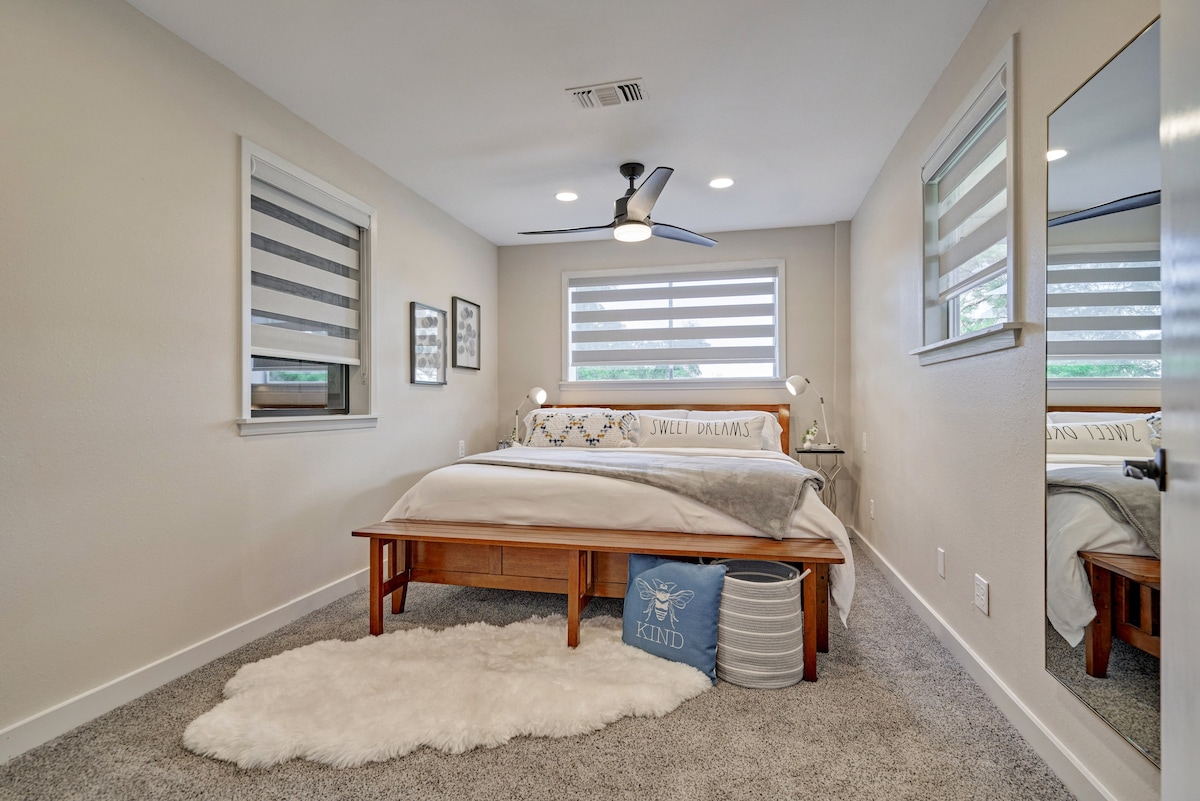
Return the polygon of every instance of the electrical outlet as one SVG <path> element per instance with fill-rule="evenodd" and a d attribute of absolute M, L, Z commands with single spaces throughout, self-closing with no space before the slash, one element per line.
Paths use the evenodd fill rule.
<path fill-rule="evenodd" d="M 978 574 L 975 574 L 975 579 L 974 602 L 976 607 L 980 609 L 985 615 L 989 615 L 989 583 Z"/>
<path fill-rule="evenodd" d="M 875 518 L 875 503 L 874 499 L 870 499 L 868 506 L 870 520 Z"/>
<path fill-rule="evenodd" d="M 861 450 L 864 455 L 867 451 L 867 433 L 864 431 L 861 436 L 862 440 Z"/>
<path fill-rule="evenodd" d="M 937 572 L 940 577 L 945 578 L 945 552 L 943 548 L 939 547 L 937 550 Z"/>
<path fill-rule="evenodd" d="M 465 457 L 465 441 L 461 440 L 458 443 L 458 457 Z"/>

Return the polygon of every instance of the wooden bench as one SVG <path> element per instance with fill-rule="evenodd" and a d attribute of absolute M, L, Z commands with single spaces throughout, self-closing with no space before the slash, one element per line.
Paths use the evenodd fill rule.
<path fill-rule="evenodd" d="M 828 567 L 846 561 L 834 542 L 822 539 L 790 539 L 781 541 L 756 537 L 412 520 L 389 520 L 354 531 L 352 535 L 370 539 L 370 633 L 383 634 L 384 598 L 390 595 L 392 614 L 403 612 L 407 586 L 411 581 L 567 594 L 567 642 L 570 647 L 578 646 L 580 614 L 592 597 L 624 597 L 629 553 L 640 553 L 664 556 L 757 559 L 791 562 L 813 571 L 802 583 L 804 630 L 804 680 L 817 680 L 816 653 L 828 651 Z"/>
<path fill-rule="evenodd" d="M 1157 558 L 1081 550 L 1078 555 L 1084 560 L 1097 613 L 1096 618 L 1085 628 L 1086 672 L 1096 678 L 1106 678 L 1113 636 L 1151 655 L 1161 658 L 1159 630 L 1159 595 L 1161 587 L 1161 562 Z"/>

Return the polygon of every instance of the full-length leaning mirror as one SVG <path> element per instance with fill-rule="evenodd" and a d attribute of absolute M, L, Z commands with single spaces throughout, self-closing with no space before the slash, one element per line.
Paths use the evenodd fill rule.
<path fill-rule="evenodd" d="M 1159 676 L 1159 491 L 1153 480 L 1126 477 L 1125 462 L 1151 463 L 1161 442 L 1159 222 L 1159 24 L 1154 22 L 1051 114 L 1048 124 L 1047 381 L 1046 669 L 1157 765 L 1160 761 Z"/>

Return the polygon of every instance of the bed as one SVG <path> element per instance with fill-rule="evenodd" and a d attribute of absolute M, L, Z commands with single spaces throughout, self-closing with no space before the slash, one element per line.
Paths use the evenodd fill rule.
<path fill-rule="evenodd" d="M 1086 640 L 1088 673 L 1101 679 L 1106 673 L 1108 649 L 1114 635 L 1158 657 L 1158 491 L 1153 481 L 1122 477 L 1124 461 L 1152 459 L 1157 446 L 1161 417 L 1155 409 L 1127 408 L 1117 409 L 1051 409 L 1047 415 L 1047 518 L 1046 561 L 1047 616 L 1054 629 L 1073 647 Z M 1094 481 L 1105 481 L 1110 489 L 1119 485 L 1121 494 L 1115 504 Z"/>
<path fill-rule="evenodd" d="M 576 617 L 589 597 L 624 597 L 629 552 L 654 552 L 667 555 L 772 558 L 798 562 L 814 568 L 813 578 L 806 581 L 806 633 L 812 618 L 814 636 L 806 636 L 805 679 L 816 679 L 815 651 L 828 649 L 826 614 L 830 598 L 845 624 L 854 593 L 853 562 L 845 527 L 819 499 L 820 477 L 785 455 L 790 439 L 788 405 L 690 405 L 668 406 L 546 407 L 531 412 L 524 423 L 529 432 L 521 446 L 475 455 L 427 474 L 396 502 L 380 524 L 354 532 L 372 538 L 372 582 L 372 633 L 381 632 L 382 596 L 391 592 L 393 613 L 403 609 L 405 585 L 410 581 L 568 593 L 569 617 Z M 656 483 L 591 472 L 592 462 L 622 462 L 626 457 L 650 465 L 649 473 L 682 462 L 720 465 L 722 472 L 763 471 L 797 477 L 800 488 L 787 514 L 771 532 L 697 499 L 704 493 L 680 494 Z M 588 461 L 587 468 L 565 470 L 513 465 L 512 459 L 559 459 Z M 608 447 L 580 446 L 580 442 L 603 440 Z"/>

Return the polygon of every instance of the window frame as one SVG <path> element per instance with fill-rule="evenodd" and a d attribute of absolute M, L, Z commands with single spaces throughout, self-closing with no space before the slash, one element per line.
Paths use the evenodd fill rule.
<path fill-rule="evenodd" d="M 972 356 L 1018 346 L 1023 324 L 1017 321 L 1016 221 L 1018 217 L 1019 194 L 1017 163 L 1017 103 L 1015 49 L 1016 37 L 1012 36 L 971 89 L 924 155 L 920 175 L 922 235 L 922 279 L 920 283 L 920 347 L 910 351 L 923 366 Z M 966 334 L 956 334 L 949 315 L 957 306 L 957 297 L 940 301 L 938 257 L 930 258 L 929 241 L 937 236 L 936 217 L 930 222 L 929 189 L 944 166 L 967 141 L 977 124 L 984 120 L 999 97 L 989 98 L 996 81 L 1001 85 L 1005 104 L 1006 242 L 1006 264 L 1004 269 L 979 280 L 980 285 L 1001 275 L 1006 277 L 1007 310 L 1005 320 Z M 968 284 L 966 292 L 975 285 Z"/>
<path fill-rule="evenodd" d="M 786 261 L 782 258 L 773 258 L 730 262 L 591 270 L 563 271 L 562 276 L 562 294 L 560 391 L 597 390 L 609 391 L 691 389 L 777 389 L 784 376 L 786 362 Z M 751 271 L 771 267 L 775 268 L 775 354 L 774 375 L 770 377 L 692 378 L 603 380 L 580 381 L 570 379 L 571 359 L 571 321 L 570 284 L 572 279 L 583 278 L 662 275 L 677 273 L 726 272 L 741 270 Z"/>
<path fill-rule="evenodd" d="M 241 321 L 241 416 L 235 420 L 240 436 L 298 432 L 372 428 L 377 425 L 374 383 L 370 379 L 372 328 L 372 260 L 377 224 L 377 211 L 369 205 L 242 136 L 240 197 L 241 293 L 240 301 Z M 261 181 L 360 226 L 358 365 L 349 365 L 346 390 L 349 395 L 349 414 L 253 416 L 251 401 L 252 344 L 251 223 L 251 179 Z"/>

